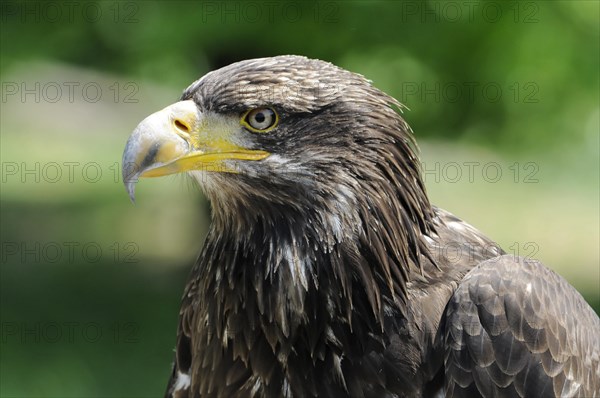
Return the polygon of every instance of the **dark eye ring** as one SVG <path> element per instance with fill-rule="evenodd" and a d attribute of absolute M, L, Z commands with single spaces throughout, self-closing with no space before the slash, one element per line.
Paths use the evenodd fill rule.
<path fill-rule="evenodd" d="M 277 113 L 273 109 L 265 107 L 266 108 L 258 108 L 250 110 L 246 112 L 242 119 L 242 123 L 252 131 L 257 132 L 265 132 L 273 128 L 277 125 L 279 119 Z"/>

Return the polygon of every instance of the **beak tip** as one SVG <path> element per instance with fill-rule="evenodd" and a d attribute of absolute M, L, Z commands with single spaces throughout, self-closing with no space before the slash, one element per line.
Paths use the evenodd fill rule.
<path fill-rule="evenodd" d="M 140 172 L 136 170 L 136 166 L 132 163 L 128 163 L 124 161 L 123 164 L 123 173 L 122 171 L 123 182 L 126 191 L 132 203 L 135 204 L 135 192 L 136 184 L 139 179 Z"/>
<path fill-rule="evenodd" d="M 135 204 L 135 182 L 131 181 L 129 181 L 125 183 L 125 187 L 129 197 L 132 203 Z"/>

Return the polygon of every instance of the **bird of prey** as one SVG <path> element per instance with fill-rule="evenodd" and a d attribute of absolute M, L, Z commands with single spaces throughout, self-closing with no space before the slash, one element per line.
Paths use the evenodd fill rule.
<path fill-rule="evenodd" d="M 537 261 L 506 254 L 497 244 L 457 217 L 430 204 L 424 185 L 412 132 L 401 116 L 401 104 L 377 89 L 363 77 L 323 61 L 297 56 L 280 56 L 239 62 L 208 73 L 188 87 L 178 102 L 144 119 L 130 136 L 123 154 L 125 184 L 132 200 L 137 179 L 185 172 L 195 179 L 210 202 L 212 215 L 209 231 L 182 298 L 173 369 L 166 393 L 168 397 L 546 397 L 600 397 L 600 319 L 577 291 L 562 278 Z"/>

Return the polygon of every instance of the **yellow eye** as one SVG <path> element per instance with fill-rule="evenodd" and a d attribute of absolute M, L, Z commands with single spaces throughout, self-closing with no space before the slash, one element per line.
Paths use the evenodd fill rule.
<path fill-rule="evenodd" d="M 258 108 L 247 111 L 244 115 L 242 119 L 242 124 L 254 132 L 264 132 L 268 131 L 276 126 L 278 122 L 278 115 L 273 109 L 269 108 Z"/>

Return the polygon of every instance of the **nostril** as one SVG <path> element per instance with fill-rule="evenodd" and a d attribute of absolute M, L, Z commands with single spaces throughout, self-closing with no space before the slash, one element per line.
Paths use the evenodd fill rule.
<path fill-rule="evenodd" d="M 190 132 L 190 127 L 184 122 L 178 119 L 175 119 L 174 122 L 175 127 L 180 130 L 184 132 L 189 134 Z"/>

